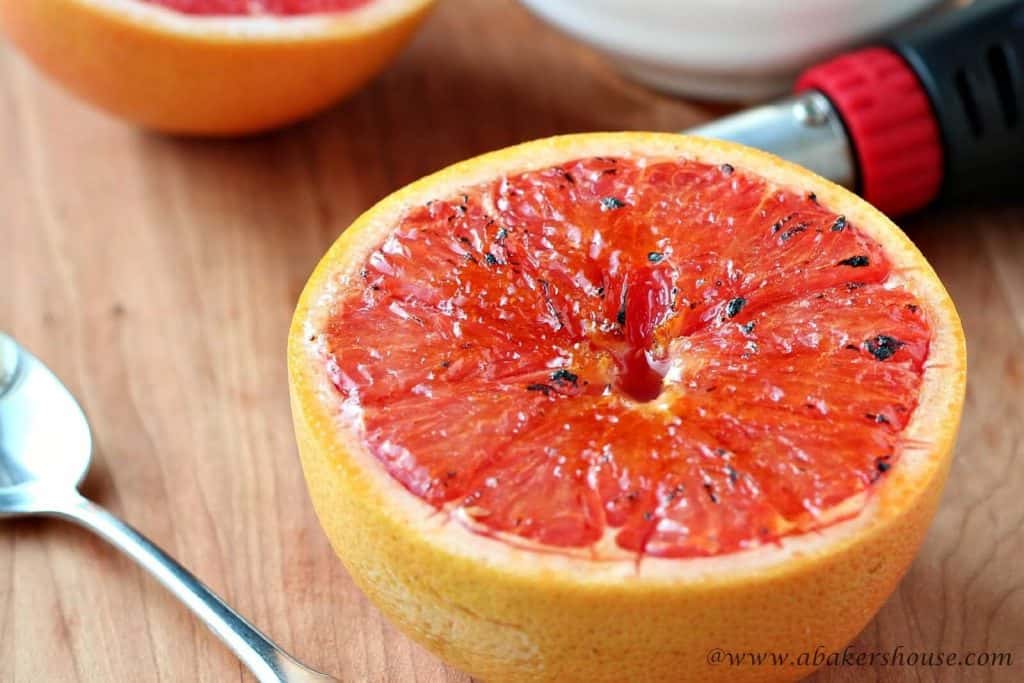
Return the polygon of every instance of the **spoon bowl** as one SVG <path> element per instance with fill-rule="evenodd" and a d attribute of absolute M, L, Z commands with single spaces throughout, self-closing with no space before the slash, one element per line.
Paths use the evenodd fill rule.
<path fill-rule="evenodd" d="M 79 485 L 87 473 L 91 461 L 92 439 L 87 420 L 76 400 L 50 370 L 7 335 L 0 333 L 0 517 L 40 513 L 61 496 L 65 497 Z"/>

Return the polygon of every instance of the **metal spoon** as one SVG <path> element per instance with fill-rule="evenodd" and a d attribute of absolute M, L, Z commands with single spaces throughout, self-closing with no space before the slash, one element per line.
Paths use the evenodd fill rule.
<path fill-rule="evenodd" d="M 94 532 L 137 562 L 175 595 L 229 647 L 261 683 L 324 683 L 335 679 L 309 669 L 281 649 L 227 605 L 180 564 L 124 522 L 82 496 L 77 490 L 90 465 L 92 442 L 88 421 L 73 396 L 50 370 L 6 335 L 0 332 L 0 517 L 39 515 L 68 519 Z"/>

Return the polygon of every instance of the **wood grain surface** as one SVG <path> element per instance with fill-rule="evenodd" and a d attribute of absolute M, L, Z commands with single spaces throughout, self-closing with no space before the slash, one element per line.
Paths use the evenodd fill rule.
<path fill-rule="evenodd" d="M 287 396 L 284 349 L 287 324 L 300 289 L 319 256 L 357 214 L 393 189 L 454 161 L 529 138 L 587 129 L 682 129 L 718 112 L 658 95 L 620 79 L 597 57 L 539 23 L 512 1 L 447 0 L 395 66 L 356 96 L 312 121 L 269 135 L 237 141 L 187 141 L 143 133 L 81 105 L 46 81 L 8 46 L 0 43 L 0 326 L 32 349 L 64 379 L 91 418 L 98 448 L 85 492 L 150 535 L 292 653 L 344 681 L 468 681 L 392 629 L 354 587 L 318 527 L 304 488 L 293 439 Z M 1024 681 L 1024 382 L 1024 207 L 1017 205 L 933 209 L 903 223 L 952 291 L 968 333 L 970 381 L 956 461 L 940 512 L 919 557 L 899 589 L 853 645 L 858 650 L 1012 651 L 1011 668 L 832 668 L 816 674 L 816 681 Z M 233 657 L 156 583 L 97 539 L 62 522 L 5 521 L 0 532 L 0 682 L 249 680 Z"/>

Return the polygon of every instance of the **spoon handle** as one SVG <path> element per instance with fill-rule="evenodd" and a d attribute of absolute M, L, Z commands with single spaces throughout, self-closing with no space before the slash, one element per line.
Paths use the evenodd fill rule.
<path fill-rule="evenodd" d="M 250 670 L 260 683 L 325 683 L 336 679 L 309 669 L 290 656 L 225 603 L 188 570 L 133 528 L 98 505 L 79 495 L 66 505 L 58 506 L 49 514 L 75 522 L 92 531 L 126 554 L 150 573 L 179 599 L 225 643 Z"/>

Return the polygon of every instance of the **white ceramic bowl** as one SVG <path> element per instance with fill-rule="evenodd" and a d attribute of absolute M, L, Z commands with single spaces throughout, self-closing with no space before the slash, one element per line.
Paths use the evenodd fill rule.
<path fill-rule="evenodd" d="M 714 100 L 754 100 L 776 95 L 789 90 L 796 75 L 805 67 L 904 22 L 943 1 L 940 0 L 520 0 L 539 17 L 606 54 L 626 74 L 653 87 L 673 93 Z"/>

